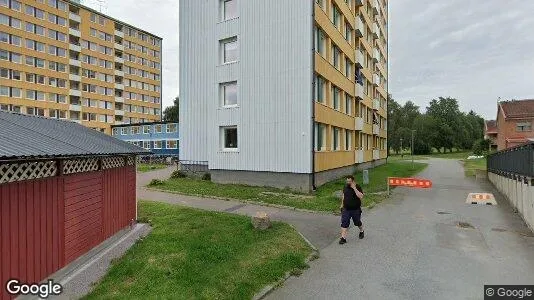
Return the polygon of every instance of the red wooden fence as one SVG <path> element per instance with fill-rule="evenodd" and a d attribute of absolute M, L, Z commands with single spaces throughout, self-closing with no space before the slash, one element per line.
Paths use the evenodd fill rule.
<path fill-rule="evenodd" d="M 5 290 L 5 283 L 12 278 L 16 278 L 25 283 L 39 282 L 85 253 L 118 231 L 129 225 L 131 220 L 135 219 L 136 205 L 135 165 L 106 170 L 4 184 L 0 185 L 0 280 L 1 286 L 0 299 L 10 299 Z"/>

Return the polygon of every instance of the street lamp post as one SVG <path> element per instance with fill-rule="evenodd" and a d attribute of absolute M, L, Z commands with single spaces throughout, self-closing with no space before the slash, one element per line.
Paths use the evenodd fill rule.
<path fill-rule="evenodd" d="M 412 165 L 412 169 L 414 169 L 414 134 L 416 130 L 412 130 L 411 141 L 411 149 Z"/>
<path fill-rule="evenodd" d="M 400 146 L 401 154 L 401 158 L 403 158 L 403 138 L 400 138 Z"/>

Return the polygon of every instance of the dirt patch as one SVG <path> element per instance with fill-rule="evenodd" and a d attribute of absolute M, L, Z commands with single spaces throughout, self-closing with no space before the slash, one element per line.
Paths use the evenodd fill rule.
<path fill-rule="evenodd" d="M 474 226 L 467 222 L 458 222 L 457 225 L 458 227 L 463 228 L 470 229 L 474 229 Z"/>
<path fill-rule="evenodd" d="M 442 211 L 437 211 L 437 215 L 438 214 L 442 215 L 451 214 L 450 212 Z"/>

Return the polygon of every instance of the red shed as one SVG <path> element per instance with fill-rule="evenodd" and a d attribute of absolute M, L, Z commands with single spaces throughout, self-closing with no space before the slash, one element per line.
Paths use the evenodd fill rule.
<path fill-rule="evenodd" d="M 67 265 L 136 220 L 136 178 L 135 161 L 136 155 L 146 153 L 144 149 L 140 148 L 72 122 L 22 115 L 0 111 L 0 282 L 2 286 L 0 299 L 13 298 L 6 293 L 6 281 L 14 278 L 28 284 L 38 282 Z"/>

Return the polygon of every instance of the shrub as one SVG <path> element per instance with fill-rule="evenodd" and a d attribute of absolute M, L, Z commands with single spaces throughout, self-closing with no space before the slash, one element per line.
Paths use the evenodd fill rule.
<path fill-rule="evenodd" d="M 432 149 L 430 145 L 424 142 L 415 142 L 414 149 L 414 155 L 427 155 L 432 153 Z"/>
<path fill-rule="evenodd" d="M 490 145 L 490 141 L 485 139 L 479 139 L 475 141 L 473 145 L 473 153 L 476 155 L 482 155 L 486 153 L 489 149 Z"/>
<path fill-rule="evenodd" d="M 209 173 L 204 173 L 201 179 L 207 181 L 211 181 L 211 174 Z"/>
<path fill-rule="evenodd" d="M 187 177 L 186 173 L 180 170 L 177 170 L 175 171 L 171 174 L 171 178 L 183 178 Z"/>
<path fill-rule="evenodd" d="M 149 184 L 149 186 L 155 186 L 162 185 L 165 183 L 162 180 L 158 179 L 153 179 Z"/>

